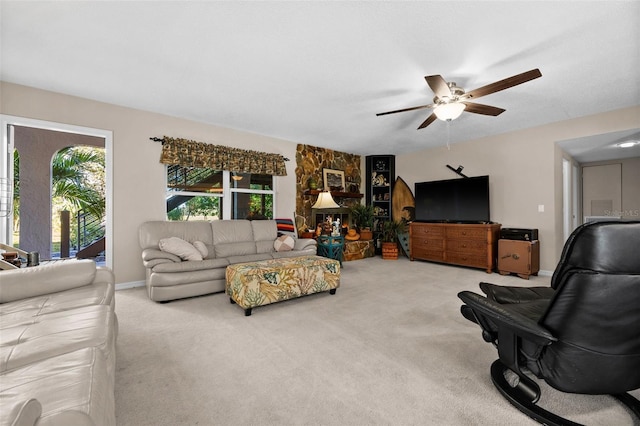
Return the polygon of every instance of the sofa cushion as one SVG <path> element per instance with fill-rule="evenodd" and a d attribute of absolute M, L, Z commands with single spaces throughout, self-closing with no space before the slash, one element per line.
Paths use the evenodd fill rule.
<path fill-rule="evenodd" d="M 256 254 L 256 244 L 252 241 L 250 242 L 233 243 L 219 244 L 215 246 L 216 258 L 228 258 L 232 256 L 236 256 L 251 255 Z"/>
<path fill-rule="evenodd" d="M 159 247 L 161 251 L 167 252 L 175 255 L 179 257 L 183 260 L 192 261 L 199 261 L 203 260 L 201 253 L 190 243 L 178 237 L 170 237 L 168 238 L 164 238 L 159 241 Z"/>
<path fill-rule="evenodd" d="M 14 412 L 16 407 L 22 406 L 26 396 L 38 401 L 42 411 L 38 425 L 116 425 L 113 379 L 109 377 L 108 367 L 104 357 L 97 348 L 85 348 L 49 358 L 0 374 L 0 412 L 4 414 Z M 37 405 L 29 408 L 37 410 Z"/>
<path fill-rule="evenodd" d="M 287 235 L 283 235 L 279 237 L 274 241 L 274 249 L 278 252 L 290 251 L 294 248 L 295 243 L 294 239 L 291 236 Z"/>
<path fill-rule="evenodd" d="M 253 229 L 253 239 L 256 241 L 270 241 L 272 242 L 278 237 L 277 224 L 275 220 L 255 220 L 250 222 Z"/>
<path fill-rule="evenodd" d="M 2 337 L 0 344 L 0 372 L 19 367 L 54 356 L 86 347 L 95 347 L 101 350 L 106 358 L 111 356 L 116 336 L 116 320 L 115 315 L 110 306 L 100 305 L 95 305 L 26 318 L 16 318 L 11 322 L 2 320 L 0 333 Z"/>
<path fill-rule="evenodd" d="M 224 280 L 226 268 L 211 268 L 199 270 L 188 271 L 177 273 L 159 273 L 153 272 L 149 274 L 148 281 L 149 286 L 154 287 L 169 287 L 176 286 L 184 288 L 178 292 L 188 289 L 190 285 L 197 283 L 213 282 L 219 280 Z M 186 297 L 195 295 L 197 294 L 189 294 L 186 290 L 185 294 L 179 297 Z M 202 295 L 207 293 L 198 293 Z"/>
<path fill-rule="evenodd" d="M 257 253 L 257 254 L 237 256 L 230 256 L 228 259 L 230 264 L 253 262 L 272 259 L 274 257 L 269 253 Z"/>
<path fill-rule="evenodd" d="M 57 312 L 64 311 L 90 305 L 104 305 L 114 307 L 115 303 L 114 294 L 115 287 L 112 281 L 108 282 L 98 282 L 73 289 L 51 294 L 18 300 L 0 305 L 0 323 L 2 328 L 7 324 L 15 324 L 37 316 Z"/>
<path fill-rule="evenodd" d="M 251 222 L 257 253 L 272 253 L 274 250 L 274 240 L 278 237 L 276 220 L 255 220 Z"/>
<path fill-rule="evenodd" d="M 211 228 L 213 235 L 213 243 L 216 247 L 219 244 L 235 243 L 242 242 L 254 242 L 254 239 L 252 227 L 252 222 L 247 220 L 217 220 L 211 222 Z"/>
<path fill-rule="evenodd" d="M 221 268 L 225 268 L 229 263 L 226 258 L 221 258 L 219 259 L 208 259 L 200 261 L 173 263 L 165 263 L 156 265 L 151 269 L 155 273 L 175 273 L 202 270 L 209 270 Z"/>
<path fill-rule="evenodd" d="M 201 241 L 207 244 L 213 244 L 211 225 L 211 221 L 150 221 L 142 224 L 139 228 L 139 244 L 142 249 L 153 248 L 158 248 L 160 239 L 172 237 L 177 237 L 189 242 L 196 241 Z"/>
<path fill-rule="evenodd" d="M 194 240 L 193 245 L 200 253 L 203 259 L 207 258 L 209 254 L 209 251 L 205 243 L 201 241 L 195 241 Z"/>

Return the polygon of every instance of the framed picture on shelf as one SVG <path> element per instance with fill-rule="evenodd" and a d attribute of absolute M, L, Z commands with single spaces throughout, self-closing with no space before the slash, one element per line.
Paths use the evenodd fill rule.
<path fill-rule="evenodd" d="M 323 170 L 324 190 L 345 191 L 345 178 L 344 171 L 324 168 Z"/>

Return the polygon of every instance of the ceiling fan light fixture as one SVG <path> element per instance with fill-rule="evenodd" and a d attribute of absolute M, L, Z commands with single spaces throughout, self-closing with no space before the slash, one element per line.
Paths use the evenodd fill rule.
<path fill-rule="evenodd" d="M 456 102 L 450 103 L 443 103 L 437 106 L 434 110 L 434 112 L 438 119 L 445 121 L 450 121 L 455 119 L 459 117 L 465 109 L 466 105 L 462 103 Z"/>

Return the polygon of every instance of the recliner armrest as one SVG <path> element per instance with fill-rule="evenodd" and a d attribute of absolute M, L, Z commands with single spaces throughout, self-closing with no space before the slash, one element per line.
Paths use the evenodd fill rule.
<path fill-rule="evenodd" d="M 541 326 L 535 321 L 519 312 L 508 305 L 502 305 L 470 291 L 458 292 L 458 297 L 471 308 L 478 313 L 487 317 L 500 328 L 505 328 L 512 331 L 514 334 L 541 346 L 550 344 L 558 340 L 548 330 Z"/>
<path fill-rule="evenodd" d="M 516 303 L 522 303 L 542 299 L 551 299 L 555 293 L 555 289 L 548 287 L 544 287 L 540 286 L 536 287 L 527 287 L 505 286 L 493 284 L 485 282 L 481 282 L 479 285 L 482 291 L 486 294 L 489 299 L 502 304 L 507 303 L 513 304 Z"/>

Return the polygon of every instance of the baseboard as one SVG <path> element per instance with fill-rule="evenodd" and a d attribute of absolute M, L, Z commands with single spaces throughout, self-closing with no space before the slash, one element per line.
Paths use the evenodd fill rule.
<path fill-rule="evenodd" d="M 143 281 L 132 281 L 134 282 L 119 283 L 115 285 L 115 289 L 116 291 L 121 290 L 139 287 L 143 287 L 146 283 Z"/>
<path fill-rule="evenodd" d="M 538 275 L 541 276 L 551 276 L 553 275 L 553 271 L 543 270 L 539 270 Z"/>

